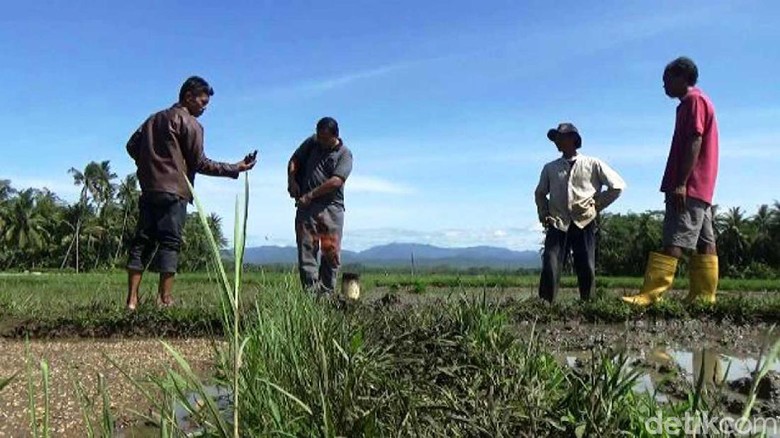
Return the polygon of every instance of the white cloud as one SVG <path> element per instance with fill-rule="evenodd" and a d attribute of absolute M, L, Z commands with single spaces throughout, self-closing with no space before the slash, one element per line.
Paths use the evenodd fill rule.
<path fill-rule="evenodd" d="M 507 232 L 503 230 L 496 230 L 493 232 L 493 236 L 497 238 L 503 238 L 507 236 Z"/>
<path fill-rule="evenodd" d="M 42 178 L 34 177 L 12 176 L 5 176 L 1 179 L 7 179 L 11 181 L 11 186 L 18 190 L 30 188 L 35 188 L 40 189 L 47 188 L 66 201 L 73 201 L 77 199 L 80 194 L 81 188 L 73 184 L 73 179 L 67 176 L 55 178 Z"/>
<path fill-rule="evenodd" d="M 420 243 L 449 248 L 479 246 L 483 245 L 507 248 L 514 250 L 535 250 L 539 248 L 543 237 L 540 229 L 533 224 L 525 228 L 509 227 L 499 229 L 485 228 L 440 229 L 427 231 L 397 228 L 371 228 L 352 230 L 348 230 L 344 237 L 344 247 L 351 250 L 360 251 L 378 245 L 392 243 Z"/>
<path fill-rule="evenodd" d="M 359 71 L 342 75 L 337 77 L 307 81 L 293 87 L 293 89 L 305 92 L 321 92 L 348 85 L 356 81 L 373 78 L 379 76 L 404 68 L 406 64 L 402 63 L 389 65 L 367 70 Z"/>
<path fill-rule="evenodd" d="M 308 96 L 320 94 L 334 89 L 341 88 L 356 82 L 383 76 L 389 73 L 407 68 L 416 63 L 412 62 L 402 62 L 374 68 L 342 74 L 343 75 L 327 78 L 319 78 L 302 81 L 298 83 L 272 88 L 265 90 L 259 94 L 249 95 L 246 100 L 255 100 L 259 98 L 277 97 L 275 98 L 288 98 L 296 96 Z"/>

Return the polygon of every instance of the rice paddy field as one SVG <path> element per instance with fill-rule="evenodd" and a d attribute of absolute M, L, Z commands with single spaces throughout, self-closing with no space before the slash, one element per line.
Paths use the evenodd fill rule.
<path fill-rule="evenodd" d="M 0 274 L 0 436 L 625 436 L 675 436 L 674 430 L 653 430 L 654 419 L 694 417 L 769 419 L 780 417 L 780 363 L 777 359 L 778 335 L 773 329 L 780 316 L 780 282 L 723 279 L 716 305 L 683 305 L 686 283 L 679 281 L 667 300 L 642 311 L 625 306 L 617 297 L 635 291 L 642 282 L 637 278 L 599 278 L 595 299 L 580 303 L 573 278 L 565 278 L 558 300 L 552 306 L 535 298 L 537 277 L 505 275 L 411 275 L 363 273 L 360 300 L 318 299 L 300 291 L 295 273 L 251 271 L 223 277 L 219 273 L 185 274 L 177 277 L 174 307 L 161 309 L 155 305 L 156 276 L 144 278 L 141 307 L 131 314 L 124 310 L 126 279 L 122 272 L 79 274 Z M 755 435 L 777 432 L 763 426 L 750 431 Z"/>

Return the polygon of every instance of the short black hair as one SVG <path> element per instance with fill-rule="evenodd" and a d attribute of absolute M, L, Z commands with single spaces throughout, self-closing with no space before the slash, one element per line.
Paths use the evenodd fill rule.
<path fill-rule="evenodd" d="M 335 136 L 339 136 L 339 127 L 337 122 L 334 118 L 330 117 L 323 117 L 317 122 L 316 129 L 317 131 L 324 130 L 331 134 Z"/>
<path fill-rule="evenodd" d="M 180 102 L 184 100 L 186 93 L 190 92 L 194 95 L 198 95 L 202 93 L 206 93 L 210 96 L 214 96 L 214 89 L 210 86 L 206 80 L 198 76 L 191 76 L 183 83 L 180 89 L 179 96 L 179 100 Z"/>
<path fill-rule="evenodd" d="M 664 74 L 670 74 L 676 77 L 681 76 L 685 78 L 689 86 L 695 86 L 698 80 L 698 69 L 694 61 L 687 57 L 682 56 L 672 61 L 665 67 Z"/>

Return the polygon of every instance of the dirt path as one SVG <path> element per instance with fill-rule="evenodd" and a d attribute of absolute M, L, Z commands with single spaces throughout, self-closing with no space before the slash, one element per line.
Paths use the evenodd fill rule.
<path fill-rule="evenodd" d="M 31 354 L 36 365 L 45 358 L 50 366 L 50 420 L 52 436 L 63 437 L 86 437 L 82 415 L 74 388 L 74 381 L 81 382 L 90 397 L 98 396 L 98 373 L 104 374 L 111 399 L 112 410 L 119 425 L 127 425 L 135 421 L 130 411 L 146 412 L 150 406 L 132 385 L 102 354 L 107 355 L 120 364 L 134 377 L 141 378 L 150 374 L 162 375 L 167 367 L 174 367 L 174 361 L 158 340 L 108 340 L 79 339 L 75 340 L 37 340 L 30 343 Z M 0 339 L 0 377 L 7 377 L 17 371 L 22 371 L 18 378 L 0 393 L 0 437 L 30 437 L 25 346 L 24 342 Z M 208 376 L 213 364 L 213 353 L 211 341 L 204 339 L 169 340 L 168 342 L 187 359 L 196 372 Z M 42 412 L 43 394 L 40 371 L 34 373 L 37 411 Z M 96 412 L 100 413 L 98 401 Z"/>

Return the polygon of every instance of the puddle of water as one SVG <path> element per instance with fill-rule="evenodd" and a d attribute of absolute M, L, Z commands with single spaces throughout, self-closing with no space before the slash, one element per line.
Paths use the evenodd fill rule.
<path fill-rule="evenodd" d="M 213 400 L 226 422 L 232 425 L 232 418 L 233 414 L 232 405 L 232 394 L 230 390 L 224 387 L 210 386 L 205 387 L 206 396 Z M 193 419 L 186 408 L 182 404 L 176 403 L 174 410 L 175 417 L 178 425 L 187 436 L 198 436 L 202 435 L 203 431 Z M 194 410 L 207 409 L 205 402 L 200 394 L 190 393 L 187 398 L 189 404 Z"/>
<path fill-rule="evenodd" d="M 758 357 L 742 357 L 720 353 L 716 350 L 703 348 L 695 350 L 656 349 L 646 354 L 647 361 L 660 365 L 666 364 L 679 366 L 684 371 L 684 375 L 689 382 L 697 382 L 701 373 L 704 373 L 703 378 L 705 382 L 719 384 L 725 382 L 729 382 L 750 376 L 756 370 L 758 363 Z M 770 371 L 780 372 L 780 359 L 777 359 L 770 364 Z"/>
<path fill-rule="evenodd" d="M 758 362 L 757 357 L 743 357 L 721 353 L 716 350 L 703 348 L 695 350 L 662 349 L 641 350 L 638 355 L 629 356 L 633 359 L 644 359 L 648 362 L 655 365 L 674 365 L 679 366 L 688 381 L 693 382 L 697 381 L 701 371 L 704 371 L 704 378 L 705 382 L 721 383 L 725 381 L 729 382 L 750 376 L 757 368 Z M 565 357 L 566 363 L 571 367 L 576 367 L 578 359 L 589 359 L 590 353 L 586 352 L 568 352 Z M 778 358 L 770 364 L 770 371 L 780 372 L 780 358 Z"/>
<path fill-rule="evenodd" d="M 659 402 L 666 402 L 670 400 L 670 396 L 656 390 L 664 379 L 668 378 L 668 372 L 664 373 L 663 367 L 670 369 L 680 369 L 682 377 L 690 383 L 695 384 L 703 371 L 704 383 L 719 384 L 732 382 L 750 376 L 756 369 L 758 362 L 757 357 L 743 357 L 721 353 L 716 350 L 704 348 L 696 350 L 689 350 L 657 348 L 650 350 L 640 350 L 638 354 L 629 356 L 629 365 L 637 359 L 651 366 L 642 373 L 634 388 L 638 392 L 647 392 L 654 395 Z M 580 360 L 591 360 L 591 353 L 587 351 L 566 352 L 565 361 L 569 367 L 577 367 Z M 770 365 L 770 371 L 780 372 L 780 357 Z"/>
<path fill-rule="evenodd" d="M 756 370 L 759 360 L 755 357 L 743 357 L 721 353 L 716 350 L 704 348 L 691 350 L 657 348 L 652 350 L 640 350 L 638 354 L 629 356 L 629 364 L 634 363 L 636 359 L 652 367 L 645 369 L 633 389 L 638 392 L 647 392 L 654 395 L 656 400 L 660 403 L 668 402 L 675 397 L 656 390 L 664 379 L 670 375 L 662 373 L 664 365 L 668 370 L 676 368 L 680 371 L 680 375 L 691 383 L 696 383 L 701 375 L 706 383 L 724 384 L 750 376 Z M 581 366 L 580 360 L 591 360 L 591 353 L 587 351 L 566 353 L 565 362 L 571 367 Z M 766 427 L 762 429 L 766 436 L 772 438 L 780 438 L 780 426 L 774 427 L 779 423 L 767 422 Z M 770 365 L 769 369 L 776 372 L 780 372 L 780 359 L 776 359 Z M 724 418 L 734 421 L 738 417 L 725 413 Z M 727 391 L 744 400 L 745 397 L 730 390 L 727 385 Z"/>
<path fill-rule="evenodd" d="M 232 392 L 227 388 L 216 386 L 206 386 L 205 389 L 206 396 L 213 400 L 224 419 L 228 424 L 232 424 L 232 418 L 233 414 L 232 405 Z M 188 410 L 185 405 L 177 401 L 174 405 L 174 416 L 179 429 L 183 432 L 186 437 L 198 437 L 203 435 L 204 431 L 197 423 Z M 159 437 L 160 431 L 159 427 L 152 425 L 144 424 L 125 429 L 114 434 L 115 438 L 144 438 Z M 196 412 L 202 409 L 207 409 L 206 404 L 200 394 L 192 392 L 187 395 L 187 400 L 189 404 Z"/>

